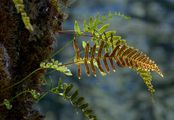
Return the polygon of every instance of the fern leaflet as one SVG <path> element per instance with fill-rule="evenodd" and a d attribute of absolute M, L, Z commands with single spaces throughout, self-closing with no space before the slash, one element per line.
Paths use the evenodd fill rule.
<path fill-rule="evenodd" d="M 80 97 L 77 89 L 75 90 L 73 90 L 73 84 L 69 83 L 70 84 L 65 83 L 63 84 L 61 80 L 59 80 L 58 85 L 57 87 L 53 88 L 49 91 L 51 91 L 51 93 L 57 94 L 61 96 L 66 100 L 70 101 L 71 104 L 77 108 L 79 108 L 81 110 L 85 117 L 89 119 L 90 120 L 97 120 L 97 118 L 94 114 L 92 110 L 90 108 L 88 104 L 87 102 L 86 104 L 84 97 Z"/>
<path fill-rule="evenodd" d="M 58 71 L 63 73 L 68 76 L 72 76 L 72 74 L 70 70 L 64 65 L 56 60 L 53 59 L 49 62 L 41 62 L 40 67 L 44 69 L 54 69 Z"/>

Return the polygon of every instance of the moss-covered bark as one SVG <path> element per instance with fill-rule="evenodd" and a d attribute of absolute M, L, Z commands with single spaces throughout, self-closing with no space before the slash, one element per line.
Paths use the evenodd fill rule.
<path fill-rule="evenodd" d="M 51 45 L 53 42 L 52 34 L 57 30 L 61 30 L 61 23 L 63 20 L 63 14 L 58 12 L 50 3 L 49 0 L 24 0 L 25 8 L 27 13 L 30 18 L 31 24 L 33 25 L 34 31 L 30 32 L 26 29 L 19 13 L 17 13 L 15 6 L 12 0 L 0 0 L 0 103 L 3 103 L 3 99 L 10 99 L 19 93 L 25 90 L 30 89 L 34 89 L 40 91 L 41 82 L 39 78 L 43 75 L 44 71 L 40 70 L 26 80 L 21 83 L 20 84 L 9 89 L 5 89 L 16 83 L 22 79 L 33 71 L 39 67 L 40 62 L 48 58 L 52 50 Z M 12 101 L 13 106 L 11 110 L 7 110 L 4 106 L 0 106 L 0 120 L 42 120 L 43 116 L 37 111 L 32 108 L 34 101 L 30 94 L 26 93 L 21 95 Z"/>

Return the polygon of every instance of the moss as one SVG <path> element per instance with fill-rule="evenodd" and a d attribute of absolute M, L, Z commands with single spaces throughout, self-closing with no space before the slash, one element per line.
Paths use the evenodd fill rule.
<path fill-rule="evenodd" d="M 9 99 L 13 97 L 19 93 L 27 89 L 34 89 L 41 92 L 41 83 L 40 78 L 44 73 L 43 69 L 37 72 L 29 78 L 20 84 L 10 89 L 4 90 L 3 89 L 8 87 L 14 84 L 22 79 L 33 71 L 39 67 L 41 61 L 47 59 L 52 51 L 51 46 L 53 42 L 52 34 L 56 31 L 61 29 L 61 24 L 63 20 L 63 13 L 57 13 L 56 9 L 50 4 L 48 0 L 44 0 L 40 1 L 36 0 L 24 0 L 25 8 L 26 12 L 29 16 L 34 29 L 35 30 L 31 33 L 26 29 L 24 24 L 21 18 L 20 14 L 18 14 L 12 1 L 0 0 L 0 20 L 1 24 L 0 25 L 3 29 L 0 29 L 0 43 L 6 50 L 9 57 L 10 62 L 9 63 L 9 67 L 8 72 L 5 68 L 3 59 L 5 55 L 1 49 L 0 50 L 0 91 L 4 92 L 0 92 L 0 100 L 1 104 L 4 98 Z M 35 102 L 30 94 L 20 95 L 17 99 L 14 99 L 12 103 L 13 107 L 11 110 L 7 111 L 5 107 L 0 106 L 0 115 L 2 119 L 7 120 L 5 119 L 14 120 L 42 120 L 43 116 L 37 111 L 33 110 L 32 106 Z M 10 80 L 9 74 L 12 78 Z"/>
<path fill-rule="evenodd" d="M 5 49 L 3 45 L 2 47 L 0 43 L 0 90 L 2 90 L 7 87 L 10 86 L 11 82 L 11 77 L 7 67 L 5 62 L 6 62 L 5 57 Z M 9 99 L 10 97 L 10 90 L 8 90 L 6 91 L 1 93 L 0 96 L 0 102 L 2 103 L 4 99 Z M 6 107 L 0 107 L 0 115 L 2 118 L 6 118 L 4 117 L 4 113 L 6 114 L 8 111 L 4 108 Z"/>

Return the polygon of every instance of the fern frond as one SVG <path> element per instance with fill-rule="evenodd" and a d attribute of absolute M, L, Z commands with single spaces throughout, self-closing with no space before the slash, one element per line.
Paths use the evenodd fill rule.
<path fill-rule="evenodd" d="M 23 0 L 13 0 L 14 3 L 18 13 L 20 13 L 24 24 L 27 30 L 28 29 L 31 33 L 33 30 L 33 28 L 31 24 L 30 19 L 27 14 L 25 10 L 25 6 L 24 5 Z"/>
<path fill-rule="evenodd" d="M 163 77 L 163 76 L 160 70 L 153 60 L 152 60 L 143 53 L 139 51 L 139 50 L 132 47 L 130 47 L 126 44 L 121 43 L 123 42 L 117 41 L 114 45 L 113 43 L 112 49 L 109 53 L 104 51 L 103 55 L 102 52 L 102 51 L 106 44 L 105 41 L 101 41 L 99 47 L 97 48 L 95 43 L 92 48 L 91 48 L 90 47 L 89 43 L 86 43 L 85 48 L 85 53 L 84 57 L 80 57 L 80 50 L 77 45 L 76 40 L 75 38 L 73 43 L 76 54 L 76 58 L 74 60 L 75 64 L 77 64 L 78 68 L 78 77 L 80 80 L 81 72 L 81 64 L 84 64 L 86 73 L 89 77 L 90 73 L 90 66 L 91 68 L 91 72 L 95 77 L 96 75 L 96 66 L 100 73 L 105 74 L 110 72 L 110 70 L 108 62 L 109 62 L 112 70 L 115 71 L 116 69 L 114 63 L 115 61 L 119 67 L 128 67 L 136 71 L 141 77 L 146 85 L 148 89 L 151 93 L 154 93 L 155 91 L 151 82 L 152 82 L 152 77 L 150 72 L 153 71 L 154 71 Z M 103 62 L 103 67 L 101 62 L 101 61 Z M 91 52 L 89 51 L 92 49 Z M 106 69 L 106 73 L 105 71 Z"/>
<path fill-rule="evenodd" d="M 58 87 L 52 88 L 51 91 L 52 93 L 57 94 L 61 96 L 66 100 L 67 100 L 75 107 L 80 109 L 84 115 L 84 116 L 90 120 L 97 120 L 97 118 L 94 114 L 92 110 L 89 106 L 87 102 L 86 104 L 84 97 L 79 96 L 79 94 L 78 89 L 74 90 L 73 89 L 73 84 L 71 83 L 67 84 L 67 83 L 62 84 L 61 80 L 60 82 L 59 80 Z"/>
<path fill-rule="evenodd" d="M 78 47 L 75 38 L 74 40 L 74 48 L 76 52 L 76 56 L 75 60 L 74 60 L 78 67 L 78 78 L 80 78 L 81 73 L 81 64 L 84 64 L 85 66 L 86 72 L 88 76 L 90 73 L 89 66 L 90 64 L 92 72 L 96 77 L 95 63 L 97 63 L 96 67 L 97 65 L 98 70 L 104 73 L 107 73 L 104 71 L 104 67 L 109 74 L 110 71 L 109 66 L 107 62 L 107 60 L 109 61 L 113 70 L 115 71 L 114 61 L 116 62 L 118 66 L 123 67 L 128 67 L 134 69 L 141 69 L 148 72 L 153 71 L 157 72 L 159 75 L 163 76 L 160 70 L 154 61 L 153 61 L 143 53 L 139 51 L 139 50 L 132 47 L 130 47 L 126 44 L 122 44 L 122 43 L 118 41 L 117 43 L 113 45 L 114 47 L 110 52 L 110 53 L 105 52 L 103 56 L 102 51 L 102 50 L 106 44 L 104 43 L 106 42 L 102 41 L 101 42 L 98 48 L 96 48 L 96 44 L 93 45 L 91 55 L 89 58 L 90 51 L 89 53 L 90 46 L 89 48 L 89 43 L 88 42 L 85 48 L 85 55 L 82 59 L 80 56 L 80 51 Z M 104 64 L 104 66 L 100 65 L 102 60 Z"/>
<path fill-rule="evenodd" d="M 107 27 L 108 28 L 110 24 L 105 24 L 100 27 L 97 27 L 92 24 L 94 23 L 89 23 L 89 25 L 85 23 L 83 26 L 84 26 L 84 30 L 83 32 L 81 31 L 77 21 L 75 21 L 74 30 L 77 35 L 81 35 L 85 33 L 85 32 L 90 33 L 92 38 L 91 39 L 96 45 L 97 49 L 99 46 L 100 41 L 104 41 L 105 43 L 105 48 L 104 46 L 105 51 L 108 51 L 111 45 L 113 48 L 114 46 L 118 41 L 121 44 L 126 44 L 126 40 L 122 39 L 122 37 L 117 35 L 116 36 L 116 31 L 107 31 Z"/>
<path fill-rule="evenodd" d="M 105 24 L 103 23 L 110 19 L 114 17 L 114 16 L 118 16 L 123 18 L 126 19 L 130 19 L 130 17 L 123 14 L 124 13 L 116 12 L 109 12 L 109 13 L 105 15 L 100 15 L 98 12 L 97 16 L 93 17 L 91 17 L 86 21 L 85 19 L 83 22 L 84 32 L 91 32 L 92 33 L 96 30 L 98 30 L 95 28 L 99 28 L 101 24 L 102 25 Z M 102 26 L 100 27 L 103 28 Z M 106 25 L 107 27 L 107 24 Z"/>
<path fill-rule="evenodd" d="M 147 87 L 151 94 L 152 94 L 156 91 L 155 90 L 151 82 L 152 82 L 152 77 L 149 71 L 147 71 L 143 70 L 139 68 L 135 70 L 137 71 L 136 72 L 140 75 Z"/>
<path fill-rule="evenodd" d="M 54 69 L 58 71 L 63 73 L 68 76 L 72 76 L 72 74 L 70 70 L 64 65 L 61 64 L 63 63 L 61 63 L 56 60 L 53 59 L 49 62 L 41 62 L 40 67 L 44 69 Z"/>

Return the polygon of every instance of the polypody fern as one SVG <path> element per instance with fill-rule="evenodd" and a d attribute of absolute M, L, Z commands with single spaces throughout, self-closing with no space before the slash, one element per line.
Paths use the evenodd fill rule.
<path fill-rule="evenodd" d="M 110 72 L 110 69 L 108 63 L 109 62 L 113 71 L 117 70 L 116 69 L 114 62 L 116 62 L 119 67 L 127 67 L 132 69 L 136 71 L 141 77 L 144 81 L 144 82 L 147 86 L 149 91 L 152 93 L 155 91 L 152 84 L 151 83 L 152 80 L 151 71 L 155 71 L 157 73 L 162 77 L 163 77 L 163 75 L 159 68 L 155 63 L 154 61 L 150 59 L 147 55 L 137 49 L 134 48 L 127 45 L 126 40 L 122 39 L 122 37 L 117 35 L 116 36 L 116 31 L 107 31 L 107 28 L 108 30 L 110 24 L 102 24 L 105 19 L 97 17 L 95 18 L 91 18 L 87 21 L 89 22 L 84 21 L 83 26 L 83 31 L 81 31 L 77 21 L 75 21 L 74 29 L 76 33 L 73 44 L 75 52 L 75 56 L 74 63 L 77 65 L 78 69 L 78 76 L 79 80 L 82 72 L 81 68 L 81 64 L 84 64 L 86 72 L 89 77 L 91 71 L 95 77 L 96 75 L 96 71 L 95 67 L 104 75 Z M 82 35 L 87 35 L 92 38 L 87 41 L 82 41 L 85 53 L 84 57 L 80 57 L 80 50 L 77 44 L 77 40 L 76 40 L 78 36 L 84 36 Z M 89 42 L 90 41 L 94 42 L 92 47 L 90 47 Z M 103 65 L 102 67 L 101 61 L 103 61 Z M 111 15 L 107 15 L 111 17 L 113 16 Z M 106 73 L 104 69 L 104 67 L 106 69 Z M 90 68 L 89 66 L 91 66 L 91 70 Z"/>

